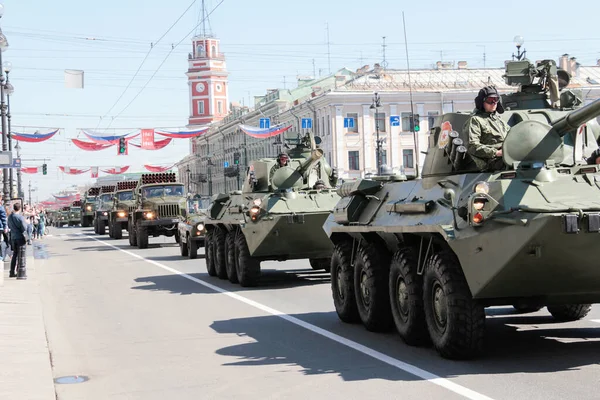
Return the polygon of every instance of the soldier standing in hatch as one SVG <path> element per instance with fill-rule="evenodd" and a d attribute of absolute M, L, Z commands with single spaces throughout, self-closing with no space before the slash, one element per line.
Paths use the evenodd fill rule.
<path fill-rule="evenodd" d="M 276 170 L 283 167 L 288 165 L 289 163 L 289 156 L 285 153 L 281 153 L 278 155 L 278 159 L 277 164 L 276 164 L 271 168 L 270 173 L 270 178 L 273 176 Z"/>
<path fill-rule="evenodd" d="M 468 152 L 478 167 L 481 171 L 502 169 L 504 165 L 502 158 L 502 144 L 509 129 L 508 125 L 498 116 L 504 112 L 497 89 L 493 86 L 488 86 L 481 89 L 475 99 L 475 103 L 477 111 L 466 123 L 464 128 L 469 137 Z"/>

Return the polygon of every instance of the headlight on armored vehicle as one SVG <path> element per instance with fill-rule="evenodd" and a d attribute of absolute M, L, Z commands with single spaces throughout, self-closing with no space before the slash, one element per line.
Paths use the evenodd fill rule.
<path fill-rule="evenodd" d="M 476 183 L 474 187 L 474 191 L 475 193 L 479 193 L 488 194 L 489 192 L 489 186 L 487 182 L 485 182 L 481 181 L 481 182 Z"/>
<path fill-rule="evenodd" d="M 86 208 L 87 211 L 91 211 L 92 210 L 92 206 L 89 206 L 89 204 Z"/>
<path fill-rule="evenodd" d="M 154 217 L 154 213 L 152 212 L 147 212 L 143 214 L 146 219 L 153 219 Z"/>
<path fill-rule="evenodd" d="M 103 212 L 103 216 L 107 216 L 109 214 L 107 212 Z"/>
<path fill-rule="evenodd" d="M 126 217 L 127 213 L 126 215 L 126 212 L 121 211 L 117 213 L 117 214 L 119 218 L 123 218 Z"/>
<path fill-rule="evenodd" d="M 196 227 L 197 235 L 203 234 L 202 233 L 204 230 L 205 229 L 204 224 L 200 223 L 198 223 Z"/>
<path fill-rule="evenodd" d="M 252 221 L 256 221 L 260 212 L 260 207 L 256 206 L 254 206 L 249 210 L 249 214 Z"/>

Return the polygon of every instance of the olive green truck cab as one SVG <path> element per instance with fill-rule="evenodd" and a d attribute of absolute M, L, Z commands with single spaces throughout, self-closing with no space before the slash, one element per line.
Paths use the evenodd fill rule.
<path fill-rule="evenodd" d="M 130 214 L 135 210 L 134 191 L 137 185 L 137 181 L 133 180 L 117 182 L 116 191 L 113 195 L 113 199 L 112 208 L 109 213 L 109 219 L 108 223 L 109 237 L 116 239 L 121 239 L 123 229 L 127 230 Z"/>
<path fill-rule="evenodd" d="M 82 227 L 91 227 L 94 221 L 95 213 L 97 202 L 97 197 L 100 192 L 100 187 L 90 187 L 87 191 L 82 202 L 81 218 L 80 221 Z"/>

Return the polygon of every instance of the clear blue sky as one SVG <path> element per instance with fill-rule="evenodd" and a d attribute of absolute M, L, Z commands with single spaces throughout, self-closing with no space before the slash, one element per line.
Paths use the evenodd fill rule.
<path fill-rule="evenodd" d="M 43 144 L 23 144 L 23 158 L 49 158 L 49 175 L 24 175 L 25 185 L 31 179 L 40 200 L 70 185 L 91 181 L 88 174 L 75 177 L 58 172 L 57 165 L 84 166 L 96 165 L 107 166 L 131 165 L 133 170 L 140 170 L 144 163 L 157 164 L 175 162 L 188 154 L 189 140 L 181 140 L 160 151 L 152 152 L 130 148 L 130 156 L 118 157 L 115 148 L 96 153 L 79 150 L 68 140 L 77 136 L 79 128 L 184 127 L 189 111 L 186 77 L 187 54 L 191 49 L 190 33 L 199 21 L 200 0 L 153 49 L 137 77 L 119 102 L 109 111 L 134 75 L 149 49 L 191 4 L 192 0 L 157 1 L 106 0 L 101 2 L 66 0 L 4 0 L 5 12 L 0 24 L 11 45 L 2 57 L 12 62 L 11 81 L 17 90 L 12 98 L 13 130 L 20 131 L 19 126 L 63 127 L 62 134 Z M 512 40 L 515 35 L 524 36 L 528 59 L 558 58 L 564 52 L 576 57 L 584 65 L 593 65 L 600 56 L 600 35 L 597 31 L 597 6 L 591 1 L 577 2 L 574 8 L 561 1 L 521 2 L 513 8 L 506 2 L 489 2 L 484 9 L 481 2 L 462 2 L 457 6 L 444 1 L 401 2 L 388 0 L 369 2 L 352 0 L 340 1 L 223 0 L 208 0 L 209 11 L 216 7 L 210 18 L 211 29 L 221 40 L 221 48 L 226 54 L 230 78 L 230 100 L 248 103 L 249 96 L 261 95 L 270 88 L 291 86 L 298 74 L 312 75 L 314 62 L 316 74 L 329 72 L 326 23 L 329 27 L 331 71 L 347 66 L 352 69 L 382 61 L 382 37 L 386 35 L 388 68 L 406 68 L 402 23 L 402 10 L 406 20 L 411 68 L 427 68 L 437 61 L 467 61 L 471 67 L 483 67 L 483 55 L 485 50 L 487 67 L 500 67 L 515 49 Z M 85 90 L 64 89 L 64 69 L 85 69 Z M 139 95 L 140 91 L 166 57 L 164 64 Z M 182 41 L 167 57 L 171 47 Z M 42 163 L 24 162 L 25 166 Z M 137 99 L 124 109 L 137 94 Z"/>

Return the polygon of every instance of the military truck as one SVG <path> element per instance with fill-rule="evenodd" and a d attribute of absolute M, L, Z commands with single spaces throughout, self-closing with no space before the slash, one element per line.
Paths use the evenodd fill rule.
<path fill-rule="evenodd" d="M 90 187 L 86 193 L 82 202 L 81 223 L 81 227 L 88 227 L 92 226 L 94 219 L 97 201 L 97 197 L 100 193 L 100 187 Z"/>
<path fill-rule="evenodd" d="M 181 256 L 193 259 L 197 258 L 197 254 L 198 248 L 204 246 L 205 236 L 206 231 L 204 225 L 204 220 L 207 214 L 208 209 L 210 205 L 210 198 L 200 197 L 194 198 L 189 198 L 187 202 L 187 215 L 181 217 L 181 221 L 178 223 L 179 243 Z"/>
<path fill-rule="evenodd" d="M 69 226 L 76 226 L 80 224 L 81 218 L 81 214 L 82 210 L 81 205 L 82 204 L 81 200 L 77 200 L 72 202 L 72 204 L 68 213 L 69 214 L 68 223 Z"/>
<path fill-rule="evenodd" d="M 333 301 L 340 320 L 347 322 L 361 321 L 368 330 L 377 331 L 395 328 L 408 345 L 422 345 L 431 342 L 441 356 L 453 359 L 469 358 L 482 353 L 485 333 L 485 306 L 511 305 L 520 310 L 537 310 L 545 305 L 556 321 L 571 321 L 583 318 L 589 311 L 592 303 L 600 302 L 599 235 L 600 231 L 599 166 L 586 164 L 585 157 L 597 146 L 583 126 L 594 129 L 594 118 L 600 115 L 600 99 L 583 107 L 574 92 L 566 89 L 564 73 L 559 74 L 553 61 L 546 60 L 535 65 L 527 61 L 507 62 L 505 79 L 509 85 L 520 85 L 519 92 L 501 96 L 505 111 L 501 116 L 511 127 L 502 145 L 504 166 L 499 170 L 479 171 L 467 151 L 469 136 L 462 129 L 470 115 L 466 113 L 445 113 L 429 133 L 429 143 L 421 177 L 417 179 L 399 175 L 381 176 L 344 183 L 337 192 L 343 197 L 323 227 L 335 246 L 331 265 Z"/>
<path fill-rule="evenodd" d="M 108 216 L 113 204 L 113 194 L 116 188 L 116 185 L 104 185 L 100 187 L 100 192 L 97 203 L 94 220 L 93 222 L 94 226 L 94 232 L 100 235 L 104 235 L 108 222 L 109 217 Z"/>
<path fill-rule="evenodd" d="M 183 184 L 177 181 L 175 173 L 149 173 L 141 175 L 134 193 L 135 211 L 131 213 L 128 223 L 129 241 L 131 246 L 137 246 L 141 249 L 147 248 L 149 236 L 156 237 L 161 236 L 174 237 L 178 243 L 179 237 L 177 227 L 181 215 L 186 215 L 186 196 Z"/>
<path fill-rule="evenodd" d="M 126 181 L 117 182 L 116 191 L 113 196 L 113 200 L 112 207 L 109 213 L 109 219 L 108 223 L 109 237 L 116 239 L 121 239 L 123 229 L 128 230 L 128 222 L 130 214 L 135 210 L 135 205 L 133 197 L 137 182 L 136 180 L 130 180 Z"/>
<path fill-rule="evenodd" d="M 55 217 L 54 222 L 54 226 L 58 228 L 58 227 L 62 227 L 64 225 L 68 225 L 69 223 L 69 217 L 70 207 L 68 206 L 63 206 L 58 211 Z"/>
<path fill-rule="evenodd" d="M 328 270 L 333 247 L 321 227 L 339 199 L 334 189 L 337 182 L 337 174 L 323 157 L 323 151 L 316 146 L 321 140 L 309 133 L 304 137 L 300 137 L 295 140 L 285 139 L 294 146 L 289 151 L 287 165 L 281 165 L 278 158 L 267 158 L 251 161 L 242 190 L 215 195 L 205 223 L 207 230 L 205 241 L 206 264 L 209 275 L 218 277 L 243 286 L 256 286 L 259 282 L 261 261 L 270 260 L 282 261 L 308 258 L 312 267 L 317 270 Z"/>

